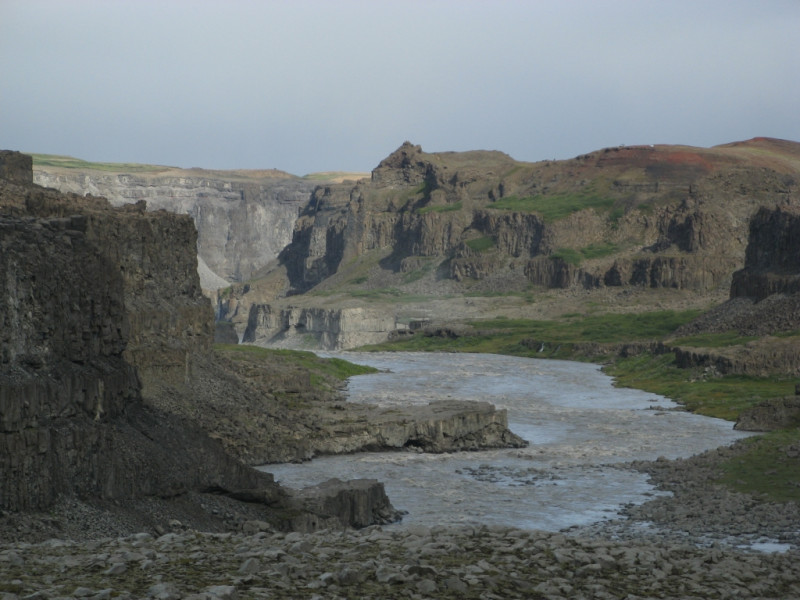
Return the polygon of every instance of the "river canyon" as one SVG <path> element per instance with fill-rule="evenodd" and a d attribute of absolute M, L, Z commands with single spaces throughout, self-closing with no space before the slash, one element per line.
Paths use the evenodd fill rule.
<path fill-rule="evenodd" d="M 436 400 L 451 399 L 488 401 L 508 411 L 509 428 L 529 442 L 528 448 L 461 453 L 427 454 L 412 452 L 370 453 L 321 457 L 303 464 L 267 465 L 261 468 L 274 474 L 279 483 L 300 488 L 334 476 L 344 480 L 365 476 L 383 481 L 395 507 L 407 512 L 401 525 L 473 525 L 488 524 L 554 531 L 615 518 L 626 504 L 641 504 L 659 493 L 648 483 L 647 476 L 626 466 L 629 461 L 683 458 L 730 443 L 747 435 L 733 430 L 730 422 L 698 416 L 681 410 L 669 399 L 637 390 L 616 388 L 595 364 L 491 355 L 451 353 L 373 353 L 346 352 L 335 355 L 380 369 L 379 373 L 350 378 L 347 391 L 349 402 L 375 404 L 387 408 L 424 404 Z"/>

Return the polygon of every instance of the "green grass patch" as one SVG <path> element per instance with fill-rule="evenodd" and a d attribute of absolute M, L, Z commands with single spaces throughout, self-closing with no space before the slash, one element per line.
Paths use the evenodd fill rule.
<path fill-rule="evenodd" d="M 368 281 L 368 276 L 358 276 L 348 281 L 349 284 L 353 284 L 355 285 L 362 284 Z"/>
<path fill-rule="evenodd" d="M 421 215 L 429 213 L 439 213 L 459 211 L 462 210 L 463 204 L 462 202 L 456 202 L 456 203 L 440 205 L 430 205 L 422 207 L 417 209 L 417 213 Z"/>
<path fill-rule="evenodd" d="M 468 247 L 474 251 L 479 252 L 484 252 L 489 250 L 495 247 L 495 241 L 493 237 L 489 236 L 482 237 L 468 240 L 465 242 Z"/>
<path fill-rule="evenodd" d="M 755 494 L 777 502 L 800 501 L 800 459 L 788 456 L 786 451 L 789 446 L 800 449 L 800 429 L 793 428 L 747 439 L 743 443 L 747 448 L 745 452 L 722 465 L 724 474 L 718 481 L 740 492 Z"/>
<path fill-rule="evenodd" d="M 601 258 L 613 254 L 619 250 L 619 246 L 612 243 L 599 243 L 587 246 L 578 250 L 571 248 L 560 248 L 551 254 L 550 258 L 555 259 L 559 259 L 571 265 L 578 266 L 586 259 L 590 259 Z"/>
<path fill-rule="evenodd" d="M 321 358 L 312 352 L 306 351 L 266 348 L 251 345 L 221 344 L 215 344 L 215 350 L 231 359 L 266 361 L 282 364 L 288 364 L 307 369 L 315 373 L 329 375 L 338 379 L 343 380 L 355 375 L 374 373 L 379 371 L 372 367 L 357 364 L 338 358 Z"/>
<path fill-rule="evenodd" d="M 631 315 L 606 314 L 566 320 L 543 321 L 526 319 L 513 319 L 504 317 L 470 322 L 472 332 L 455 338 L 418 335 L 377 346 L 369 346 L 369 350 L 398 350 L 483 352 L 521 356 L 584 359 L 574 354 L 574 344 L 582 342 L 609 343 L 642 340 L 660 339 L 697 316 L 698 311 L 661 311 Z"/>
<path fill-rule="evenodd" d="M 379 289 L 361 290 L 351 290 L 344 292 L 353 297 L 368 301 L 385 302 L 385 301 L 398 302 L 423 302 L 429 300 L 429 296 L 422 295 L 408 294 L 396 288 L 377 288 Z"/>
<path fill-rule="evenodd" d="M 609 242 L 605 242 L 603 243 L 591 244 L 581 249 L 580 252 L 584 258 L 589 259 L 601 258 L 615 253 L 619 251 L 619 245 Z"/>
<path fill-rule="evenodd" d="M 719 333 L 710 333 L 690 336 L 676 339 L 673 343 L 679 346 L 684 346 L 706 348 L 713 348 L 726 347 L 745 344 L 750 341 L 758 339 L 758 336 L 743 336 L 737 332 L 733 331 Z"/>
<path fill-rule="evenodd" d="M 534 212 L 540 214 L 545 222 L 554 222 L 565 218 L 575 212 L 587 209 L 593 209 L 599 212 L 610 212 L 614 206 L 614 199 L 600 194 L 590 188 L 581 191 L 572 193 L 561 193 L 521 197 L 514 195 L 507 196 L 489 205 L 490 208 L 520 212 Z"/>
<path fill-rule="evenodd" d="M 71 169 L 86 169 L 117 172 L 155 172 L 170 168 L 165 166 L 131 163 L 92 162 L 68 156 L 41 154 L 31 154 L 34 166 L 43 167 L 55 167 Z"/>
<path fill-rule="evenodd" d="M 559 248 L 549 256 L 550 258 L 556 260 L 561 260 L 566 263 L 577 267 L 582 262 L 583 256 L 579 251 L 571 248 Z"/>
<path fill-rule="evenodd" d="M 688 410 L 707 416 L 735 421 L 742 410 L 749 408 L 767 399 L 781 397 L 794 393 L 794 379 L 788 377 L 758 377 L 742 375 L 731 375 L 705 378 L 703 368 L 681 369 L 675 365 L 675 354 L 669 353 L 661 355 L 644 354 L 639 356 L 621 359 L 606 368 L 607 372 L 615 378 L 618 385 L 639 389 L 666 396 L 684 405 Z"/>

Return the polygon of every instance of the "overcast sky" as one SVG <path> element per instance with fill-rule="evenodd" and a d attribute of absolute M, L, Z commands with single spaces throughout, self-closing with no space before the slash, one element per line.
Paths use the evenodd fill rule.
<path fill-rule="evenodd" d="M 796 0 L 480 0 L 310 0 L 256 1 L 234 0 L 0 0 L 0 148 L 69 155 L 95 161 L 140 162 L 204 168 L 279 168 L 299 175 L 322 170 L 369 171 L 406 139 L 428 151 L 497 149 L 527 161 L 569 157 L 611 145 L 672 142 L 704 147 L 763 135 L 800 141 L 800 1 Z"/>

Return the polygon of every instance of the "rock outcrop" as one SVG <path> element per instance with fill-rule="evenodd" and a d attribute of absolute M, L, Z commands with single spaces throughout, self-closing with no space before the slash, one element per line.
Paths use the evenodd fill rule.
<path fill-rule="evenodd" d="M 326 350 L 336 350 L 349 349 L 364 345 L 384 342 L 398 326 L 393 316 L 377 309 L 355 308 L 336 309 L 288 307 L 281 308 L 265 304 L 255 304 L 251 306 L 247 327 L 242 341 L 275 347 L 286 347 L 301 348 L 314 347 Z"/>
<path fill-rule="evenodd" d="M 351 405 L 338 419 L 334 416 L 322 420 L 325 434 L 310 440 L 314 454 L 340 454 L 360 451 L 401 450 L 408 449 L 435 453 L 502 448 L 525 447 L 527 442 L 508 430 L 507 414 L 505 410 L 498 410 L 490 403 L 450 400 L 441 400 L 422 406 L 414 406 L 402 408 L 382 409 L 367 405 Z"/>
<path fill-rule="evenodd" d="M 41 188 L 15 185 L 7 180 L 0 182 L 2 217 L 0 224 L 0 277 L 4 282 L 0 305 L 2 315 L 0 409 L 3 437 L 0 464 L 3 482 L 0 501 L 5 509 L 45 508 L 64 493 L 119 499 L 138 494 L 169 495 L 194 486 L 242 487 L 275 485 L 262 475 L 253 474 L 222 452 L 218 444 L 167 416 L 145 410 L 141 388 L 152 377 L 185 378 L 186 354 L 207 348 L 212 323 L 209 302 L 201 296 L 194 263 L 194 231 L 190 219 L 165 213 L 145 214 L 142 206 L 113 211 L 103 199 L 66 197 Z M 187 469 L 180 454 L 169 453 L 157 440 L 172 442 L 209 460 L 202 468 Z"/>
<path fill-rule="evenodd" d="M 739 430 L 763 432 L 772 431 L 793 427 L 800 427 L 800 397 L 795 396 L 768 400 L 741 412 L 734 427 Z"/>
<path fill-rule="evenodd" d="M 796 337 L 790 334 L 800 329 L 800 208 L 796 205 L 785 205 L 775 208 L 762 207 L 752 218 L 744 268 L 733 274 L 729 301 L 711 310 L 676 332 L 676 338 L 701 333 L 717 333 L 735 331 L 742 335 L 758 338 L 744 344 L 722 348 L 676 348 L 676 360 L 680 367 L 709 367 L 722 374 L 736 373 L 763 376 L 775 374 L 788 375 L 800 375 L 800 346 Z"/>
<path fill-rule="evenodd" d="M 25 161 L 14 153 L 0 153 L 1 172 L 14 174 L 12 180 L 0 179 L 0 316 L 0 508 L 13 511 L 45 509 L 67 496 L 133 506 L 142 497 L 169 498 L 214 492 L 261 504 L 264 517 L 277 527 L 331 525 L 328 515 L 314 515 L 307 499 L 292 498 L 274 482 L 271 475 L 254 470 L 232 456 L 189 412 L 179 410 L 180 397 L 161 394 L 164 388 L 190 388 L 200 375 L 192 370 L 207 360 L 213 333 L 213 314 L 208 299 L 202 296 L 195 261 L 196 234 L 191 218 L 162 211 L 146 212 L 144 202 L 113 209 L 104 198 L 70 196 L 32 185 L 24 175 Z M 379 484 L 374 482 L 335 492 L 357 506 L 364 496 L 364 486 L 370 490 L 370 513 L 392 513 Z M 226 382 L 233 388 L 247 385 L 230 377 Z M 334 515 L 337 523 L 352 525 L 343 517 Z"/>
<path fill-rule="evenodd" d="M 731 298 L 746 297 L 759 301 L 773 294 L 795 294 L 800 292 L 800 207 L 792 205 L 775 208 L 762 207 L 751 221 L 749 240 L 746 252 L 744 268 L 734 274 L 731 290 Z"/>
<path fill-rule="evenodd" d="M 356 258 L 378 252 L 382 269 L 409 277 L 408 261 L 426 256 L 442 267 L 431 270 L 456 281 L 483 281 L 490 286 L 509 281 L 509 272 L 523 273 L 528 281 L 516 279 L 518 287 L 527 283 L 550 288 L 584 288 L 638 286 L 708 291 L 729 283 L 732 272 L 743 265 L 748 220 L 762 202 L 782 203 L 798 196 L 800 144 L 759 138 L 746 143 L 707 149 L 673 146 L 610 148 L 569 160 L 540 163 L 520 163 L 499 152 L 427 153 L 407 142 L 374 169 L 371 181 L 318 187 L 297 222 L 291 244 L 279 255 L 293 290 L 301 293 L 325 281 L 328 288 L 338 275 L 343 285 Z M 764 161 L 762 150 L 769 148 L 775 160 Z"/>

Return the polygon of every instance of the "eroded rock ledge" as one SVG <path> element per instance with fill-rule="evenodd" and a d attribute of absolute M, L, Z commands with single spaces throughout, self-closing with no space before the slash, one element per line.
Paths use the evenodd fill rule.
<path fill-rule="evenodd" d="M 322 427 L 324 433 L 314 440 L 312 451 L 316 454 L 338 454 L 361 451 L 394 450 L 412 449 L 435 453 L 480 450 L 496 448 L 516 448 L 528 446 L 527 442 L 508 429 L 507 414 L 505 410 L 497 410 L 491 403 L 453 400 L 441 400 L 426 405 L 402 408 L 380 408 L 358 404 L 348 405 L 342 418 L 331 417 L 332 423 Z"/>
<path fill-rule="evenodd" d="M 321 307 L 305 308 L 291 306 L 281 307 L 265 304 L 254 304 L 250 308 L 247 326 L 242 341 L 278 347 L 302 348 L 312 346 L 325 350 L 351 349 L 359 346 L 384 342 L 397 327 L 394 316 L 383 311 L 357 307 L 353 308 L 330 309 Z"/>

